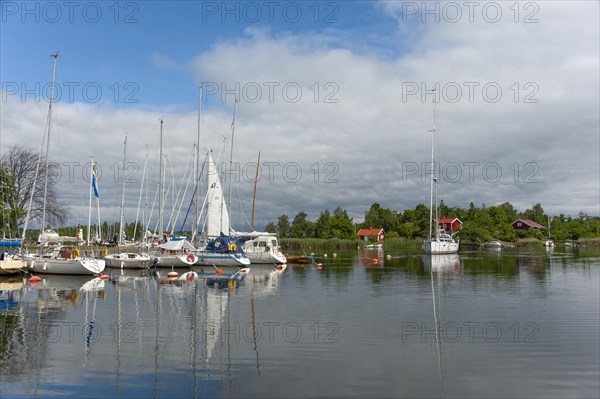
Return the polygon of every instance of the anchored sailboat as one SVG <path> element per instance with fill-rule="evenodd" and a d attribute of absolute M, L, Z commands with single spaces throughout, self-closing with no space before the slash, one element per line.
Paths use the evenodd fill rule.
<path fill-rule="evenodd" d="M 434 98 L 432 109 L 433 113 L 433 126 L 430 132 L 432 132 L 432 150 L 431 165 L 432 177 L 431 175 L 429 227 L 428 237 L 424 242 L 422 248 L 426 254 L 448 254 L 457 253 L 459 249 L 459 242 L 454 240 L 453 235 L 440 228 L 439 223 L 437 194 L 438 178 L 436 170 L 437 144 L 437 126 L 435 104 Z M 435 233 L 433 231 L 435 225 Z"/>

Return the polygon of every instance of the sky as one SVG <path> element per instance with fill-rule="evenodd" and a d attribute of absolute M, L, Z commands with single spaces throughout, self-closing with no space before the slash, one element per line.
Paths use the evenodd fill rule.
<path fill-rule="evenodd" d="M 209 1 L 36 2 L 2 1 L 0 30 L 1 152 L 16 144 L 39 151 L 45 129 L 51 85 L 53 52 L 59 51 L 56 69 L 56 102 L 53 109 L 49 158 L 60 165 L 58 195 L 70 208 L 70 224 L 87 223 L 89 192 L 89 163 L 92 156 L 98 164 L 101 219 L 114 222 L 119 219 L 123 142 L 127 134 L 126 218 L 134 220 L 140 199 L 151 209 L 158 183 L 160 121 L 162 117 L 167 181 L 175 189 L 169 189 L 167 207 L 180 209 L 179 224 L 189 204 L 190 186 L 181 207 L 175 196 L 185 191 L 198 128 L 198 110 L 201 103 L 200 150 L 203 155 L 210 149 L 226 168 L 229 164 L 229 140 L 222 149 L 224 137 L 230 135 L 235 102 L 238 98 L 234 134 L 231 222 L 238 231 L 249 229 L 256 159 L 261 152 L 261 174 L 257 187 L 255 227 L 260 228 L 286 213 L 291 219 L 302 210 L 314 221 L 322 210 L 342 207 L 358 222 L 374 201 L 398 212 L 429 201 L 432 107 L 434 100 L 439 138 L 440 197 L 450 206 L 497 205 L 508 201 L 522 211 L 540 202 L 550 215 L 600 214 L 600 60 L 599 3 L 594 1 L 478 2 L 346 1 L 213 2 Z M 141 190 L 142 176 L 147 176 L 149 190 Z"/>

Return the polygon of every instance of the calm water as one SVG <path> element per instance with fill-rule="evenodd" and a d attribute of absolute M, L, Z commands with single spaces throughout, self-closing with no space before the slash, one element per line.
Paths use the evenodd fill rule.
<path fill-rule="evenodd" d="M 568 252 L 462 252 L 458 258 L 431 259 L 423 256 L 392 253 L 392 260 L 385 260 L 382 252 L 346 252 L 320 260 L 325 265 L 321 271 L 312 266 L 289 266 L 284 273 L 276 273 L 269 267 L 254 266 L 244 285 L 233 287 L 208 286 L 204 280 L 172 285 L 133 272 L 104 283 L 87 278 L 50 276 L 34 287 L 21 280 L 0 280 L 0 397 L 10 397 L 374 397 L 536 397 L 540 398 L 600 397 L 600 253 L 580 250 Z M 374 265 L 369 259 L 378 257 L 381 263 Z"/>

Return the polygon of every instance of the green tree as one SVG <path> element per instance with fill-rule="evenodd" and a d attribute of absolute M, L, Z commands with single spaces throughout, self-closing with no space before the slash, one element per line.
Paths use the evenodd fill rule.
<path fill-rule="evenodd" d="M 342 207 L 338 207 L 333 211 L 333 216 L 331 222 L 331 232 L 333 237 L 338 238 L 345 239 L 349 239 L 354 238 L 354 230 L 352 220 L 348 215 L 346 210 L 341 208 Z"/>
<path fill-rule="evenodd" d="M 547 216 L 544 211 L 544 210 L 541 205 L 542 204 L 537 203 L 530 209 L 525 210 L 523 214 L 525 218 L 536 222 L 544 226 L 547 224 Z"/>
<path fill-rule="evenodd" d="M 314 237 L 324 239 L 331 237 L 331 215 L 328 209 L 325 209 L 320 215 L 315 224 L 314 231 Z"/>
<path fill-rule="evenodd" d="M 306 212 L 300 211 L 294 218 L 290 229 L 290 233 L 291 237 L 300 238 L 304 238 L 313 236 L 313 223 L 307 220 L 306 221 L 307 215 L 308 216 Z"/>
<path fill-rule="evenodd" d="M 286 238 L 290 237 L 290 230 L 289 219 L 287 215 L 281 215 L 278 220 L 277 229 L 278 229 L 278 233 L 281 238 Z"/>
<path fill-rule="evenodd" d="M 277 226 L 273 221 L 269 222 L 265 228 L 265 231 L 269 233 L 277 233 Z"/>

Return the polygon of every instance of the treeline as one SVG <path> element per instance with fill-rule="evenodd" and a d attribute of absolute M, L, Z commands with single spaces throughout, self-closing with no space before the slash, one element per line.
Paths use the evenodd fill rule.
<path fill-rule="evenodd" d="M 520 213 L 510 202 L 488 207 L 484 204 L 477 206 L 471 203 L 468 208 L 450 207 L 441 202 L 439 208 L 439 217 L 459 218 L 463 224 L 458 235 L 463 243 L 472 244 L 479 244 L 494 240 L 512 242 L 525 238 L 544 239 L 549 236 L 558 241 L 565 241 L 600 237 L 600 218 L 590 216 L 582 212 L 576 217 L 561 215 L 549 217 L 539 203 Z M 287 215 L 280 216 L 277 223 L 271 222 L 266 226 L 267 231 L 279 234 L 281 238 L 327 238 L 350 239 L 357 238 L 357 233 L 360 228 L 384 228 L 387 238 L 398 237 L 421 239 L 427 237 L 429 228 L 429 208 L 423 204 L 419 204 L 413 209 L 398 211 L 383 207 L 375 202 L 365 214 L 364 223 L 354 223 L 345 210 L 339 207 L 331 213 L 327 209 L 321 212 L 316 221 L 309 221 L 307 212 L 301 211 L 290 221 Z M 516 230 L 510 225 L 519 218 L 531 220 L 545 227 L 542 231 L 532 229 L 528 231 Z"/>

